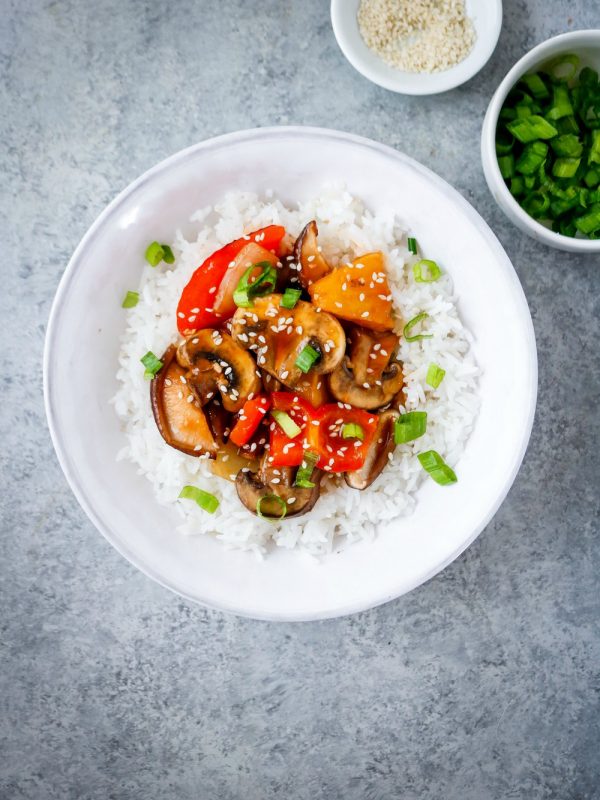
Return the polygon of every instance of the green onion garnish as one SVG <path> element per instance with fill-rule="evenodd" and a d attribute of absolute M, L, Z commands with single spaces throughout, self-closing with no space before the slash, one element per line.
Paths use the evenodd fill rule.
<path fill-rule="evenodd" d="M 563 134 L 556 137 L 550 141 L 551 149 L 560 157 L 571 157 L 575 158 L 581 156 L 583 149 L 583 145 L 578 136 L 574 134 Z"/>
<path fill-rule="evenodd" d="M 280 427 L 289 438 L 295 438 L 301 433 L 301 429 L 294 421 L 287 412 L 280 410 L 271 410 L 271 415 Z"/>
<path fill-rule="evenodd" d="M 436 282 L 443 273 L 435 261 L 423 259 L 413 265 L 413 274 L 416 282 L 422 283 Z"/>
<path fill-rule="evenodd" d="M 577 230 L 584 234 L 589 236 L 597 234 L 600 230 L 600 202 L 593 205 L 588 213 L 574 219 L 574 223 Z"/>
<path fill-rule="evenodd" d="M 538 115 L 532 115 L 516 119 L 505 126 L 511 134 L 522 143 L 527 143 L 542 139 L 549 139 L 557 135 L 558 131 L 552 124 L 542 117 Z"/>
<path fill-rule="evenodd" d="M 347 423 L 343 425 L 341 430 L 342 438 L 347 439 L 357 439 L 364 442 L 364 433 L 363 429 L 359 424 L 353 423 Z"/>
<path fill-rule="evenodd" d="M 244 272 L 233 294 L 233 300 L 238 307 L 250 307 L 253 305 L 252 298 L 258 296 L 262 296 L 273 291 L 277 277 L 276 270 L 269 261 L 254 263 Z M 261 268 L 260 274 L 250 283 L 250 278 L 257 268 Z"/>
<path fill-rule="evenodd" d="M 533 73 L 535 74 L 526 75 L 521 78 L 522 82 L 526 85 L 533 96 L 537 99 L 544 99 L 549 97 L 549 92 L 543 79 L 538 73 Z"/>
<path fill-rule="evenodd" d="M 429 317 L 428 313 L 422 312 L 405 324 L 403 331 L 404 338 L 409 342 L 412 342 L 424 339 L 433 338 L 433 334 L 418 334 L 410 335 L 410 331 L 421 321 Z"/>
<path fill-rule="evenodd" d="M 545 142 L 539 141 L 535 141 L 525 145 L 520 157 L 517 161 L 515 167 L 517 171 L 526 176 L 532 176 L 544 165 L 548 151 L 548 146 Z"/>
<path fill-rule="evenodd" d="M 163 257 L 163 261 L 168 264 L 174 264 L 175 258 L 173 252 L 170 246 L 166 244 L 161 244 L 164 253 Z"/>
<path fill-rule="evenodd" d="M 440 367 L 436 364 L 432 362 L 429 365 L 426 377 L 426 383 L 433 388 L 437 389 L 441 383 L 445 375 L 445 370 Z"/>
<path fill-rule="evenodd" d="M 320 355 L 311 345 L 306 345 L 297 358 L 294 365 L 299 368 L 304 373 L 308 373 L 315 362 L 319 359 Z"/>
<path fill-rule="evenodd" d="M 594 206 L 600 202 L 600 198 L 595 192 L 600 183 L 600 124 L 600 82 L 598 72 L 590 67 L 579 68 L 579 58 L 573 54 L 565 54 L 547 63 L 538 72 L 524 76 L 508 95 L 499 115 L 496 136 L 496 151 L 499 170 L 511 193 L 530 216 L 541 221 L 563 236 L 582 235 L 597 239 L 600 235 Z"/>
<path fill-rule="evenodd" d="M 275 501 L 281 508 L 281 515 L 276 519 L 283 520 L 287 513 L 287 504 L 284 499 L 274 494 L 266 494 L 259 499 L 256 505 L 256 514 L 262 518 L 268 519 L 272 516 L 262 512 L 262 503 L 266 501 L 268 502 Z"/>
<path fill-rule="evenodd" d="M 408 249 L 411 254 L 416 255 L 417 253 L 417 243 L 416 238 L 412 237 L 408 237 L 407 241 L 407 245 Z"/>
<path fill-rule="evenodd" d="M 422 436 L 426 432 L 427 422 L 427 412 L 412 411 L 404 414 L 396 419 L 394 427 L 394 440 L 396 444 L 404 444 L 412 441 Z"/>
<path fill-rule="evenodd" d="M 215 512 L 219 506 L 219 500 L 213 495 L 192 485 L 185 485 L 179 494 L 179 498 L 194 500 L 200 508 L 211 514 Z"/>
<path fill-rule="evenodd" d="M 581 162 L 581 158 L 558 158 L 554 163 L 552 169 L 552 173 L 555 177 L 564 178 L 570 178 L 574 176 Z"/>
<path fill-rule="evenodd" d="M 566 54 L 558 57 L 551 61 L 545 68 L 556 80 L 570 81 L 575 77 L 579 63 L 579 57 L 575 54 Z"/>
<path fill-rule="evenodd" d="M 169 245 L 161 244 L 154 240 L 147 248 L 145 254 L 145 258 L 152 267 L 156 267 L 162 260 L 170 264 L 174 262 L 174 255 Z"/>
<path fill-rule="evenodd" d="M 289 309 L 293 309 L 297 303 L 301 296 L 302 292 L 300 289 L 286 288 L 280 302 L 280 306 Z"/>
<path fill-rule="evenodd" d="M 305 451 L 302 463 L 298 469 L 295 480 L 294 485 L 300 488 L 314 488 L 315 483 L 310 480 L 315 466 L 319 458 L 318 454 L 311 451 Z"/>
<path fill-rule="evenodd" d="M 442 457 L 435 450 L 431 450 L 419 454 L 417 456 L 422 466 L 432 479 L 441 485 L 449 485 L 457 482 L 457 478 L 455 472 L 447 465 Z"/>
<path fill-rule="evenodd" d="M 154 352 L 148 351 L 140 360 L 145 368 L 144 378 L 153 378 L 156 374 L 163 366 L 163 362 L 155 356 Z"/>
<path fill-rule="evenodd" d="M 127 291 L 127 292 L 122 302 L 122 308 L 133 308 L 138 304 L 139 300 L 139 293 L 132 291 Z"/>

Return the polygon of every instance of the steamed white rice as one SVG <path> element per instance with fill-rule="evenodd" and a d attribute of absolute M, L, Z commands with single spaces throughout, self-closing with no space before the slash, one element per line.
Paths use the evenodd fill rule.
<path fill-rule="evenodd" d="M 263 553 L 273 546 L 301 549 L 320 556 L 353 541 L 374 536 L 378 523 L 412 513 L 418 486 L 427 478 L 415 454 L 434 448 L 455 468 L 473 427 L 478 409 L 477 377 L 479 370 L 470 349 L 471 336 L 460 320 L 449 274 L 432 283 L 414 283 L 411 266 L 417 259 L 408 252 L 406 232 L 400 230 L 392 209 L 373 214 L 340 186 L 326 186 L 317 196 L 293 209 L 285 207 L 278 199 L 241 191 L 227 194 L 218 205 L 197 211 L 190 219 L 198 233 L 191 241 L 178 230 L 173 245 L 176 263 L 143 270 L 139 304 L 127 312 L 127 327 L 122 339 L 117 376 L 120 387 L 113 401 L 127 441 L 118 457 L 131 460 L 152 484 L 158 501 L 176 508 L 182 519 L 181 534 L 213 534 L 227 546 Z M 406 410 L 425 410 L 428 415 L 427 433 L 414 443 L 397 447 L 392 460 L 372 486 L 364 491 L 351 490 L 342 480 L 325 475 L 319 500 L 308 515 L 274 524 L 252 516 L 240 503 L 233 483 L 213 475 L 208 460 L 188 456 L 168 446 L 159 434 L 150 407 L 148 382 L 144 380 L 140 357 L 149 350 L 159 355 L 178 338 L 175 311 L 182 290 L 197 266 L 217 248 L 247 232 L 272 223 L 280 224 L 296 236 L 310 219 L 318 220 L 319 242 L 327 259 L 334 265 L 370 251 L 383 250 L 387 261 L 387 272 L 401 331 L 402 324 L 422 312 L 429 314 L 428 327 L 434 338 L 408 343 L 402 337 L 399 358 L 403 365 L 406 387 Z M 190 483 L 216 495 L 221 503 L 215 514 L 209 515 L 189 500 L 177 500 L 182 487 Z M 425 382 L 428 366 L 433 361 L 447 371 L 439 389 L 433 390 Z M 427 254 L 444 268 L 444 253 Z"/>

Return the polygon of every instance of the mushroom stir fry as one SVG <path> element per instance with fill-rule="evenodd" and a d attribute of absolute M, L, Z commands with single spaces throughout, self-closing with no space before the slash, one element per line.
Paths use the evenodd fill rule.
<path fill-rule="evenodd" d="M 211 458 L 215 474 L 234 481 L 239 499 L 248 510 L 262 517 L 281 519 L 307 513 L 317 502 L 323 473 L 343 475 L 348 486 L 362 491 L 383 471 L 395 446 L 395 428 L 403 385 L 402 365 L 395 359 L 399 341 L 393 330 L 392 299 L 381 252 L 372 252 L 333 268 L 320 252 L 317 223 L 312 220 L 293 243 L 282 226 L 271 225 L 224 246 L 200 265 L 183 291 L 177 308 L 177 325 L 183 341 L 170 346 L 160 360 L 150 354 L 151 404 L 158 429 L 167 444 L 189 455 Z"/>

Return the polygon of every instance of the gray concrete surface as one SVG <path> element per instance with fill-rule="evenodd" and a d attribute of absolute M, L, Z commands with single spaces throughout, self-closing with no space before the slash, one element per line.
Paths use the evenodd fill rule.
<path fill-rule="evenodd" d="M 529 47 L 560 31 L 600 26 L 600 6 L 584 0 L 505 0 L 505 21 L 498 49 L 484 70 L 464 87 L 443 96 L 420 99 L 396 96 L 368 83 L 345 62 L 333 39 L 326 0 L 194 0 L 2 0 L 0 7 L 0 166 L 2 171 L 1 412 L 2 501 L 1 578 L 0 798 L 21 798 L 234 798 L 458 800 L 600 798 L 599 460 L 599 325 L 600 257 L 565 255 L 536 244 L 512 227 L 495 205 L 484 183 L 478 153 L 480 127 L 487 102 L 505 72 Z M 108 200 L 146 168 L 180 148 L 212 135 L 241 128 L 282 123 L 332 126 L 375 138 L 407 152 L 445 177 L 471 201 L 495 230 L 518 270 L 532 310 L 540 354 L 540 398 L 532 441 L 519 477 L 495 520 L 467 552 L 438 577 L 402 599 L 356 617 L 315 624 L 274 625 L 239 619 L 190 606 L 135 571 L 93 530 L 66 485 L 51 448 L 43 413 L 40 362 L 46 321 L 55 288 L 73 248 Z"/>

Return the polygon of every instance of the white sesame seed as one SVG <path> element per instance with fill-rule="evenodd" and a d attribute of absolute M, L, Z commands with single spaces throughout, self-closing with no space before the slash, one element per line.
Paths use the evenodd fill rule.
<path fill-rule="evenodd" d="M 179 312 L 178 311 L 177 316 L 182 319 L 185 317 L 185 314 L 181 312 Z"/>
<path fill-rule="evenodd" d="M 369 316 L 369 312 L 367 311 L 363 312 L 362 311 L 361 317 L 364 318 L 368 318 Z"/>
<path fill-rule="evenodd" d="M 170 386 L 172 385 L 172 380 L 168 378 L 166 378 L 165 381 L 165 385 Z"/>

